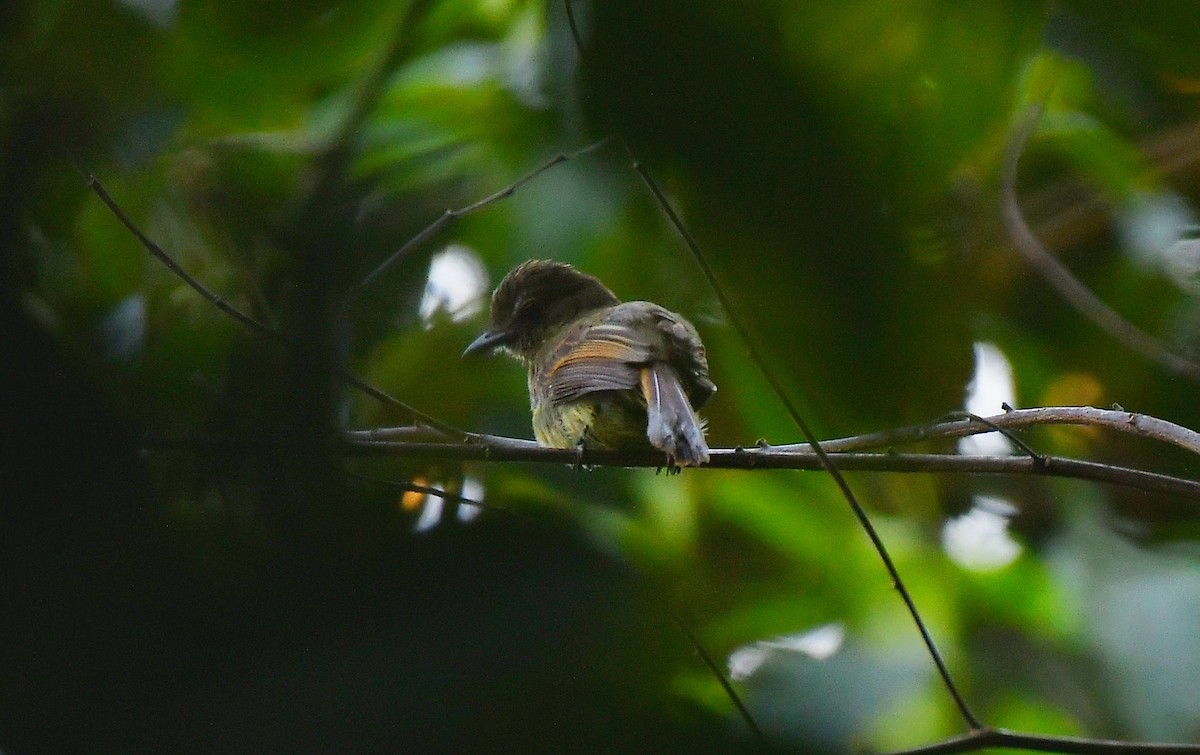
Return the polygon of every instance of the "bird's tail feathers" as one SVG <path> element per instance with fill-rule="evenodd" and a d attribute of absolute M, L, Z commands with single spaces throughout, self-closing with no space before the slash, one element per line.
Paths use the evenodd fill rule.
<path fill-rule="evenodd" d="M 695 466 L 709 461 L 709 449 L 704 436 L 704 425 L 691 406 L 678 375 L 672 367 L 665 363 L 657 362 L 642 368 L 641 385 L 647 406 L 647 436 L 651 444 L 664 452 L 676 463 L 682 466 Z"/>

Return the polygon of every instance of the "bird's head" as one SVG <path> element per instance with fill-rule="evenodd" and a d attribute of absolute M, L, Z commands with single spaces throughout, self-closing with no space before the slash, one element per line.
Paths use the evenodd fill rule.
<path fill-rule="evenodd" d="M 581 272 L 568 264 L 547 260 L 529 260 L 510 271 L 502 280 L 492 296 L 489 327 L 467 347 L 463 356 L 491 352 L 502 347 L 523 361 L 530 361 L 546 338 L 583 314 L 619 303 L 619 299 L 595 277 Z"/>

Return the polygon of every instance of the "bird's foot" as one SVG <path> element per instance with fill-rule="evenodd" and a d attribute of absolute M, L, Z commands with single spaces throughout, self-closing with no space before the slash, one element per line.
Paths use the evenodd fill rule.
<path fill-rule="evenodd" d="M 582 439 L 575 444 L 575 459 L 571 467 L 576 471 L 583 470 L 590 471 L 594 468 L 585 463 L 585 447 Z"/>
<path fill-rule="evenodd" d="M 665 471 L 665 473 L 668 477 L 680 473 L 682 470 L 681 466 L 677 465 L 673 456 L 668 454 L 666 458 L 666 464 L 656 468 L 656 475 L 657 475 Z"/>

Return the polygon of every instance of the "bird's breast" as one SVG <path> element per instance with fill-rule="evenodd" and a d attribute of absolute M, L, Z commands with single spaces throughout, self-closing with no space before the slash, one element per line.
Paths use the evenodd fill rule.
<path fill-rule="evenodd" d="M 573 401 L 557 402 L 550 400 L 544 389 L 535 385 L 535 376 L 531 372 L 530 391 L 534 435 L 539 444 L 549 447 L 564 448 L 575 448 L 579 446 L 598 449 L 634 448 L 646 445 L 646 412 L 633 391 L 606 391 L 591 393 Z"/>

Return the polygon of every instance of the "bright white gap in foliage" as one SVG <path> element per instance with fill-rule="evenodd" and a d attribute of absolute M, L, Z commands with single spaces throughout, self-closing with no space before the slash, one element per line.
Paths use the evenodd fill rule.
<path fill-rule="evenodd" d="M 824 660 L 835 654 L 843 646 L 846 634 L 844 625 L 839 622 L 834 622 L 800 633 L 782 636 L 767 640 L 761 640 L 741 647 L 732 652 L 727 660 L 729 677 L 735 681 L 743 681 L 753 675 L 774 655 L 781 652 L 788 652 L 804 654 L 816 660 Z"/>
<path fill-rule="evenodd" d="M 482 501 L 484 496 L 484 486 L 480 480 L 470 476 L 466 476 L 463 481 L 461 495 L 465 498 L 477 501 Z M 457 518 L 463 522 L 473 521 L 482 512 L 483 508 L 462 503 L 458 508 Z"/>
<path fill-rule="evenodd" d="M 1017 510 L 1005 499 L 988 496 L 975 496 L 973 506 L 967 513 L 945 522 L 942 532 L 942 545 L 948 556 L 960 566 L 971 571 L 986 572 L 998 570 L 1012 563 L 1021 553 L 1021 547 L 1008 532 L 1009 519 Z"/>
<path fill-rule="evenodd" d="M 1200 292 L 1200 278 L 1197 273 L 1200 266 L 1200 247 L 1195 243 L 1194 232 L 1197 222 L 1197 215 L 1186 199 L 1177 193 L 1166 191 L 1157 192 L 1134 191 L 1117 215 L 1118 225 L 1124 250 L 1141 264 L 1159 270 L 1167 275 L 1183 290 L 1193 294 Z"/>
<path fill-rule="evenodd" d="M 413 531 L 419 533 L 430 531 L 440 522 L 444 508 L 444 501 L 441 497 L 432 495 L 426 495 L 421 507 L 421 512 L 416 522 L 413 527 Z"/>
<path fill-rule="evenodd" d="M 455 323 L 470 319 L 481 310 L 489 282 L 487 273 L 477 254 L 467 246 L 451 245 L 431 259 L 427 283 L 419 308 L 419 314 L 426 327 L 430 327 L 438 313 L 446 313 Z"/>
<path fill-rule="evenodd" d="M 434 495 L 425 495 L 421 505 L 421 510 L 417 520 L 413 526 L 413 532 L 420 533 L 430 531 L 440 523 L 446 508 L 446 501 L 441 497 Z M 471 476 L 467 476 L 463 479 L 461 493 L 462 497 L 482 502 L 484 494 L 484 487 L 480 480 Z M 479 507 L 464 503 L 460 503 L 457 507 L 457 517 L 460 522 L 468 523 L 476 519 L 483 510 Z M 433 487 L 444 489 L 444 484 L 438 484 Z"/>
<path fill-rule="evenodd" d="M 1016 397 L 1012 366 L 999 348 L 989 342 L 978 342 L 974 344 L 975 365 L 974 375 L 966 390 L 965 410 L 980 416 L 990 416 L 1000 412 L 1004 403 L 1016 405 Z M 1000 433 L 989 433 L 961 438 L 958 443 L 959 453 L 966 455 L 1003 455 L 1011 452 L 1011 443 Z"/>

